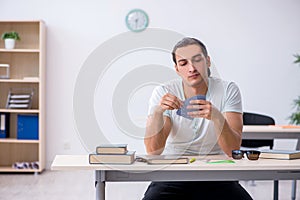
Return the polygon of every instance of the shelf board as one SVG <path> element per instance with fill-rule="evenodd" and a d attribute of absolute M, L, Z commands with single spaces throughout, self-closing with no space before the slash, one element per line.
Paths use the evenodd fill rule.
<path fill-rule="evenodd" d="M 16 53 L 38 53 L 41 51 L 38 49 L 10 49 L 0 48 L 0 52 Z"/>
<path fill-rule="evenodd" d="M 33 79 L 29 78 L 24 78 L 26 79 L 0 79 L 0 82 L 15 83 L 39 83 L 39 78 L 31 78 Z"/>
<path fill-rule="evenodd" d="M 9 19 L 7 20 L 1 20 L 0 23 L 36 23 L 43 22 L 43 20 L 38 19 L 36 20 L 37 19 L 33 19 L 31 20 L 32 19 L 28 20 L 27 19 L 25 20 L 21 19 L 19 20 Z"/>
<path fill-rule="evenodd" d="M 0 141 L 0 143 L 22 143 L 22 144 L 26 143 L 31 144 L 36 144 L 34 143 L 38 144 L 39 142 L 39 140 L 26 140 L 22 139 L 10 138 L 1 138 Z"/>
<path fill-rule="evenodd" d="M 0 166 L 0 172 L 18 172 L 22 173 L 27 172 L 40 172 L 40 170 L 38 169 L 15 169 L 10 166 Z"/>
<path fill-rule="evenodd" d="M 37 109 L 0 109 L 0 112 L 11 113 L 39 113 L 39 110 Z"/>

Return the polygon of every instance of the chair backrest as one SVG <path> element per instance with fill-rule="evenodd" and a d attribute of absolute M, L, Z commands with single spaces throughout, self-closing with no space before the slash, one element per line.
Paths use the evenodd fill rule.
<path fill-rule="evenodd" d="M 275 125 L 275 121 L 272 117 L 260 114 L 254 113 L 244 112 L 243 115 L 243 124 L 246 125 Z"/>
<path fill-rule="evenodd" d="M 244 112 L 243 115 L 243 124 L 246 125 L 275 125 L 275 121 L 272 117 L 260 114 L 247 112 Z M 273 140 L 266 140 L 260 139 L 262 140 L 250 139 L 243 139 L 242 142 L 241 146 L 243 147 L 247 147 L 254 148 L 263 147 L 267 146 L 272 149 L 273 147 Z"/>

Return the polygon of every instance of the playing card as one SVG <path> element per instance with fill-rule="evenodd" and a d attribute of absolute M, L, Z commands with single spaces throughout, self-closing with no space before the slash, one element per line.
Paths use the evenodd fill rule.
<path fill-rule="evenodd" d="M 187 106 L 190 105 L 190 101 L 193 100 L 206 100 L 206 96 L 202 95 L 198 95 L 191 97 L 187 99 L 184 101 L 184 105 L 179 109 L 178 109 L 176 113 L 178 114 L 176 115 L 179 115 L 188 119 L 193 119 L 192 117 L 188 116 L 188 114 L 186 113 L 191 112 L 196 110 L 194 109 L 187 109 Z"/>

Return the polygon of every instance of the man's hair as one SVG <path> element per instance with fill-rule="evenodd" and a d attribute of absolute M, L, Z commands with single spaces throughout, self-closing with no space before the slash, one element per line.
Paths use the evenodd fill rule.
<path fill-rule="evenodd" d="M 175 45 L 172 52 L 172 58 L 174 63 L 177 64 L 176 61 L 176 55 L 175 53 L 178 48 L 185 47 L 191 45 L 196 45 L 200 47 L 201 48 L 204 55 L 206 58 L 208 55 L 208 53 L 206 48 L 204 44 L 199 40 L 194 38 L 186 37 L 184 38 Z"/>

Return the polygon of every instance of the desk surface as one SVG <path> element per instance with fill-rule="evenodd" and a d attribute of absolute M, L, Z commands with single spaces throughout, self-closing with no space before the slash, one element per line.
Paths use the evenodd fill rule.
<path fill-rule="evenodd" d="M 93 164 L 89 164 L 88 155 L 57 155 L 54 160 L 51 167 L 52 170 L 95 170 L 116 171 L 120 170 L 129 171 L 147 171 L 151 170 L 170 171 L 213 171 L 225 171 L 237 170 L 241 171 L 248 170 L 286 170 L 296 170 L 300 171 L 300 159 L 290 160 L 263 159 L 261 158 L 256 161 L 251 161 L 246 158 L 239 160 L 234 160 L 236 163 L 211 164 L 206 162 L 209 159 L 214 160 L 229 159 L 223 156 L 208 156 L 204 158 L 198 159 L 194 163 L 184 164 L 160 165 L 149 165 L 145 163 L 136 162 L 131 165 L 115 165 Z"/>
<path fill-rule="evenodd" d="M 88 159 L 88 155 L 57 155 L 52 164 L 52 170 L 95 170 L 96 200 L 105 200 L 105 182 L 124 181 L 124 182 L 135 181 L 218 181 L 249 180 L 295 180 L 300 179 L 300 159 L 290 160 L 260 159 L 256 161 L 252 161 L 245 159 L 235 161 L 235 163 L 219 164 L 211 164 L 207 163 L 207 160 L 201 160 L 199 159 L 192 163 L 188 164 L 156 165 L 149 165 L 145 163 L 137 162 L 131 165 L 103 165 L 99 164 L 93 165 L 89 164 Z M 207 156 L 206 159 L 224 159 L 224 157 L 216 156 Z"/>

